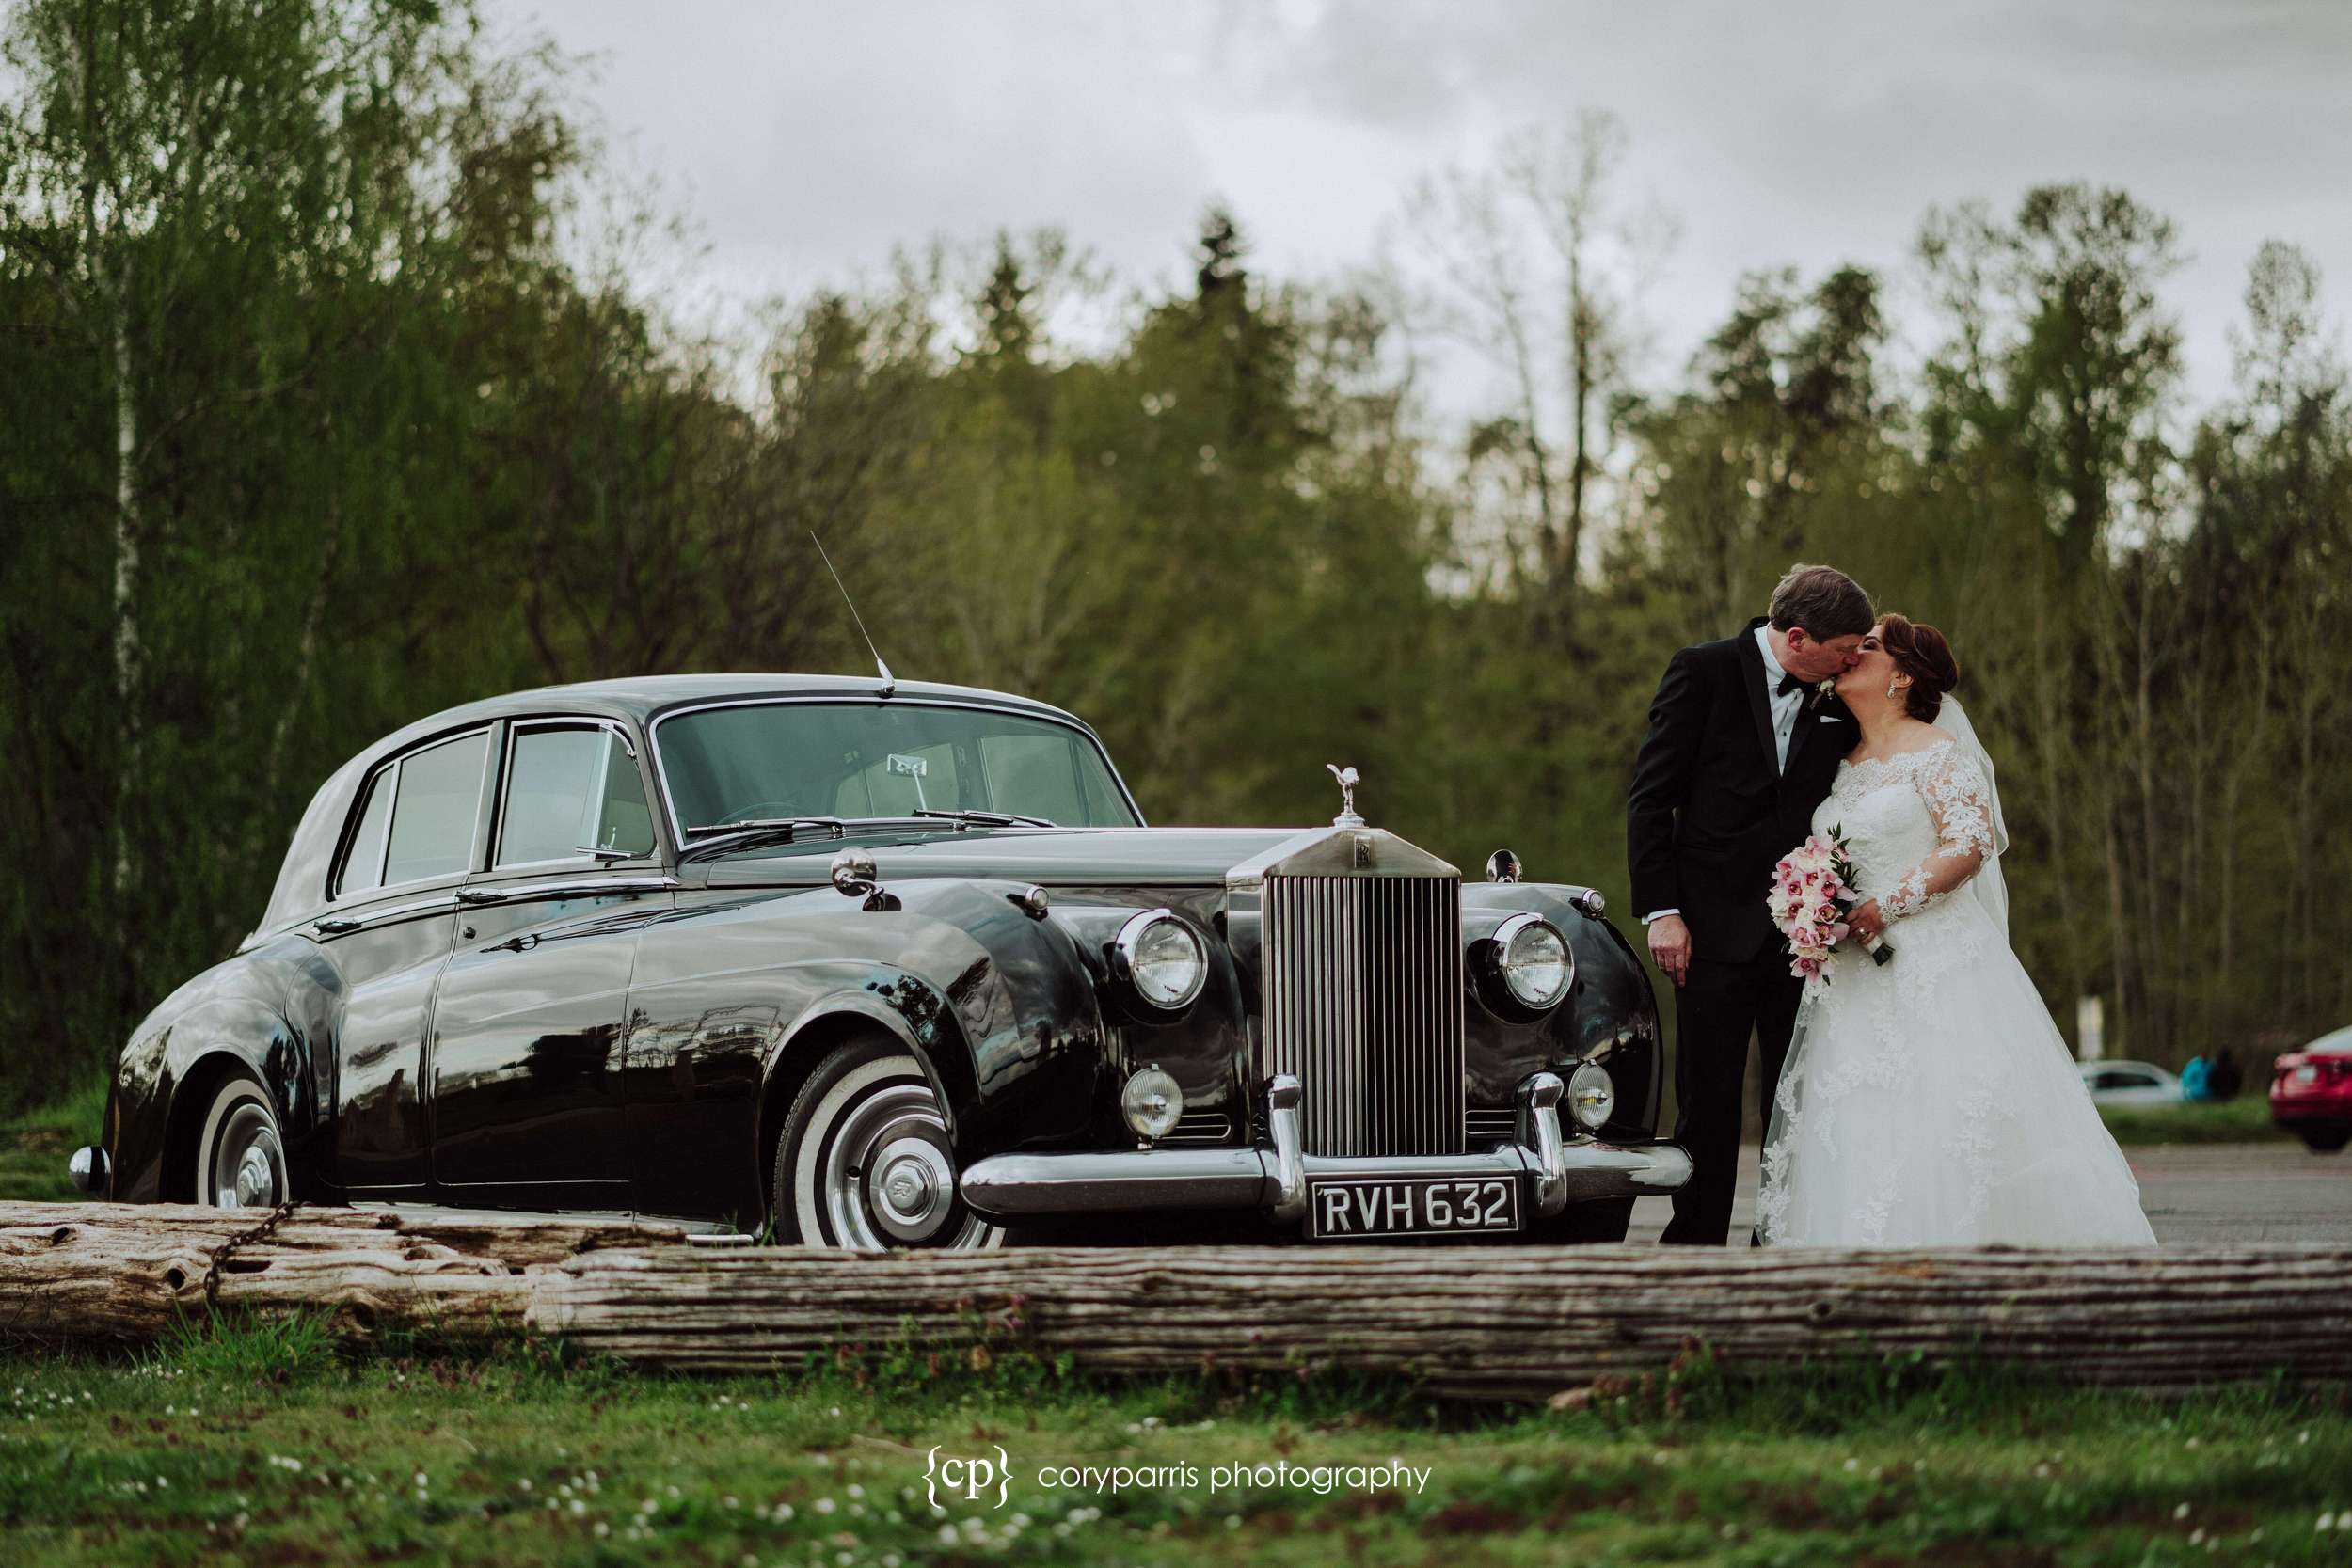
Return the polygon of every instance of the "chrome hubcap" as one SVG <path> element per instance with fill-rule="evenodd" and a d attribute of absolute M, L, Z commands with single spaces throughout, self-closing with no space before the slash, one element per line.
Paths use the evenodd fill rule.
<path fill-rule="evenodd" d="M 267 1113 L 260 1106 L 249 1102 L 237 1107 L 221 1129 L 215 1146 L 209 1186 L 215 1206 L 225 1208 L 273 1207 L 284 1200 L 288 1188 L 282 1151 Z"/>
<path fill-rule="evenodd" d="M 854 1102 L 832 1130 L 824 1148 L 818 1188 L 834 1244 L 870 1251 L 907 1246 L 984 1246 L 993 1243 L 993 1228 L 966 1210 L 957 1221 L 955 1172 L 946 1147 L 946 1129 L 926 1085 L 888 1083 Z"/>
<path fill-rule="evenodd" d="M 935 1144 L 920 1136 L 898 1137 L 881 1149 L 868 1172 L 867 1186 L 875 1216 L 881 1226 L 900 1240 L 917 1242 L 930 1238 L 946 1219 L 954 1196 L 954 1177 L 945 1152 Z"/>

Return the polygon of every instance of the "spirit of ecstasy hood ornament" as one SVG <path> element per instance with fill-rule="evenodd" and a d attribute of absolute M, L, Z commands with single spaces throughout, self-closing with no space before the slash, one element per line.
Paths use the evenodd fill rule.
<path fill-rule="evenodd" d="M 1343 792 L 1343 813 L 1332 820 L 1335 827 L 1360 827 L 1365 825 L 1365 819 L 1357 813 L 1355 805 L 1355 788 L 1359 781 L 1359 770 L 1352 766 L 1343 768 L 1337 765 L 1326 765 L 1337 780 Z"/>

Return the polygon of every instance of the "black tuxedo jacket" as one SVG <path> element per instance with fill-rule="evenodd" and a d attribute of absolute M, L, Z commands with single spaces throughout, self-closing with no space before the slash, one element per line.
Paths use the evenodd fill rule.
<path fill-rule="evenodd" d="M 1793 730 L 1786 772 L 1778 768 L 1760 651 L 1754 635 L 1762 618 L 1733 638 L 1682 649 L 1672 657 L 1653 701 L 1627 802 L 1633 914 L 1677 908 L 1692 930 L 1694 958 L 1746 962 L 1780 940 L 1765 906 L 1773 866 L 1809 834 L 1812 814 L 1831 786 L 1838 760 L 1855 745 L 1859 732 L 1841 702 L 1807 693 Z"/>

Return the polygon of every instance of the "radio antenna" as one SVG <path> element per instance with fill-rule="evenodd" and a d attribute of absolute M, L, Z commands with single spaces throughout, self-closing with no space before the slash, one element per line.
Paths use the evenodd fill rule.
<path fill-rule="evenodd" d="M 880 695 L 887 698 L 895 692 L 895 676 L 880 655 L 856 609 L 854 602 L 814 529 L 809 533 L 823 562 L 843 595 L 861 636 L 866 641 L 878 668 L 882 684 Z"/>

